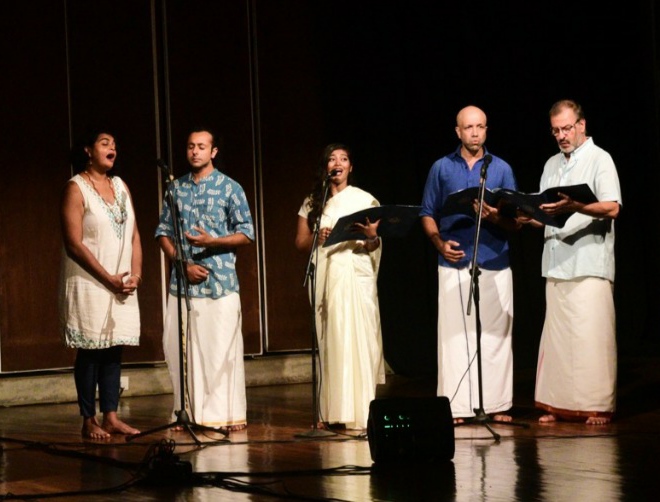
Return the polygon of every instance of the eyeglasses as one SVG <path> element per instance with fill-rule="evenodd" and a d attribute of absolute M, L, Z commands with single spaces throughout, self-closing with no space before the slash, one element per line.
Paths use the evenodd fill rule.
<path fill-rule="evenodd" d="M 566 135 L 567 135 L 574 129 L 575 125 L 581 120 L 577 120 L 574 124 L 564 126 L 560 128 L 554 128 L 554 127 L 550 129 L 551 134 L 555 137 L 559 136 L 559 134 L 563 132 L 565 136 Z"/>

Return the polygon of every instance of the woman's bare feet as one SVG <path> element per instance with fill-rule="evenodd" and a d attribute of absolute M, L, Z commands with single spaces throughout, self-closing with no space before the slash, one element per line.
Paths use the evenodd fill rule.
<path fill-rule="evenodd" d="M 548 414 L 541 416 L 539 419 L 539 423 L 544 424 L 552 423 L 556 421 L 556 417 L 552 414 Z"/>
<path fill-rule="evenodd" d="M 104 416 L 102 427 L 102 429 L 111 434 L 121 434 L 130 435 L 139 434 L 140 431 L 130 426 L 119 419 L 116 412 L 106 412 Z"/>
<path fill-rule="evenodd" d="M 83 418 L 83 424 L 81 433 L 84 438 L 93 439 L 107 439 L 112 436 L 102 428 L 96 419 L 96 417 Z"/>
<path fill-rule="evenodd" d="M 454 425 L 462 424 L 464 423 L 464 419 L 462 418 L 454 418 L 453 421 Z"/>
<path fill-rule="evenodd" d="M 600 416 L 596 416 L 598 417 L 590 417 L 585 421 L 586 425 L 606 425 L 610 423 L 611 419 L 608 417 Z"/>
<path fill-rule="evenodd" d="M 512 422 L 512 418 L 510 415 L 504 414 L 494 414 L 492 417 L 493 420 L 497 422 Z"/>

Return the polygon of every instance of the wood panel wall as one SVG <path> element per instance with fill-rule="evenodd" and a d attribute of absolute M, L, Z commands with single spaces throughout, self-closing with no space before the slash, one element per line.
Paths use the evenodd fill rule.
<path fill-rule="evenodd" d="M 304 257 L 296 256 L 293 245 L 297 209 L 311 182 L 311 166 L 320 150 L 313 83 L 304 76 L 310 64 L 304 29 L 294 37 L 274 26 L 273 19 L 285 20 L 286 13 L 266 2 L 250 0 L 231 2 L 156 0 L 144 2 L 105 0 L 97 2 L 41 1 L 28 13 L 15 5 L 7 7 L 2 38 L 7 69 L 2 95 L 3 115 L 0 159 L 3 175 L 15 170 L 30 177 L 10 176 L 0 185 L 2 210 L 0 214 L 0 338 L 1 372 L 29 371 L 71 367 L 75 352 L 64 347 L 58 330 L 57 286 L 61 256 L 59 205 L 61 189 L 72 174 L 68 158 L 71 143 L 91 124 L 105 124 L 114 131 L 118 145 L 116 173 L 126 181 L 133 195 L 144 254 L 144 282 L 139 291 L 142 327 L 141 346 L 125 350 L 124 362 L 162 361 L 163 292 L 170 266 L 161 274 L 161 254 L 154 238 L 164 189 L 155 161 L 161 157 L 170 163 L 176 176 L 186 173 L 185 145 L 189 128 L 202 124 L 220 133 L 219 168 L 238 181 L 246 191 L 255 222 L 257 239 L 254 245 L 239 250 L 238 268 L 243 308 L 245 352 L 256 356 L 272 351 L 300 350 L 310 346 L 307 298 L 302 288 Z M 291 176 L 293 166 L 303 165 L 310 178 Z M 290 69 L 296 69 L 300 80 L 290 78 Z"/>
<path fill-rule="evenodd" d="M 61 188 L 70 175 L 68 162 L 69 140 L 65 15 L 63 2 L 40 2 L 39 15 L 13 2 L 4 6 L 0 28 L 3 58 L 0 99 L 2 139 L 0 150 L 0 171 L 2 175 L 0 190 L 0 344 L 2 371 L 56 367 L 71 364 L 57 331 L 57 289 L 61 248 L 58 207 Z"/>
<path fill-rule="evenodd" d="M 243 315 L 243 330 L 246 353 L 257 354 L 262 353 L 262 314 L 260 284 L 260 261 L 258 250 L 261 237 L 258 226 L 260 216 L 257 168 L 255 159 L 254 120 L 251 65 L 248 5 L 246 1 L 226 2 L 211 2 L 195 0 L 187 2 L 167 2 L 165 15 L 167 22 L 167 62 L 171 113 L 169 119 L 171 128 L 172 165 L 176 176 L 187 173 L 186 142 L 190 128 L 200 125 L 213 129 L 218 137 L 219 153 L 214 162 L 219 169 L 240 183 L 247 195 L 255 225 L 256 243 L 238 250 L 237 269 L 240 284 Z"/>
<path fill-rule="evenodd" d="M 320 74 L 324 71 L 316 54 L 315 24 L 309 21 L 312 15 L 311 3 L 294 1 L 276 2 L 259 2 L 256 17 L 257 26 L 262 156 L 261 172 L 262 182 L 264 253 L 265 301 L 267 317 L 265 340 L 268 351 L 283 351 L 309 348 L 312 342 L 312 314 L 306 290 L 303 286 L 308 256 L 300 253 L 294 247 L 298 211 L 306 195 L 310 192 L 318 160 L 325 144 L 334 141 L 325 137 L 321 109 Z"/>
<path fill-rule="evenodd" d="M 67 2 L 68 64 L 70 79 L 70 100 L 69 104 L 73 139 L 77 138 L 91 124 L 107 124 L 115 133 L 118 150 L 115 174 L 125 180 L 132 194 L 143 250 L 143 282 L 138 291 L 142 326 L 140 346 L 124 350 L 124 360 L 128 362 L 163 360 L 162 349 L 162 306 L 160 260 L 160 252 L 153 236 L 159 213 L 159 175 L 157 165 L 157 123 L 152 48 L 152 15 L 149 2 L 104 0 L 100 2 Z"/>

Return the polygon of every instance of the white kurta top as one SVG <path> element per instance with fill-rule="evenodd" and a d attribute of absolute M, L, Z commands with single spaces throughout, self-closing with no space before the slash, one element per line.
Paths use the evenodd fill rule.
<path fill-rule="evenodd" d="M 332 423 L 344 423 L 349 428 L 366 428 L 370 403 L 375 397 L 376 385 L 385 383 L 385 376 L 379 308 L 377 290 L 377 278 L 382 246 L 370 253 L 366 251 L 361 241 L 352 240 L 339 243 L 326 248 L 320 247 L 314 255 L 316 280 L 316 322 L 320 359 L 320 421 Z M 334 226 L 339 218 L 379 204 L 375 198 L 359 188 L 349 186 L 328 200 L 321 219 L 321 228 Z M 306 199 L 298 214 L 306 219 L 308 209 Z"/>
<path fill-rule="evenodd" d="M 117 345 L 139 345 L 140 322 L 137 292 L 132 295 L 115 295 L 68 256 L 64 249 L 60 279 L 60 321 L 67 346 L 76 348 L 93 349 L 105 348 Z M 80 188 L 84 201 L 83 230 L 83 242 L 103 267 L 112 274 L 131 272 L 132 245 L 135 217 L 131 200 L 122 180 L 115 176 L 112 180 L 116 197 L 115 205 L 110 206 L 101 197 L 79 174 L 71 178 Z"/>

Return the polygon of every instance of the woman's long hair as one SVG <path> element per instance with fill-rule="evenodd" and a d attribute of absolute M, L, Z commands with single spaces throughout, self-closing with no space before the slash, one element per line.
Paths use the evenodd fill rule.
<path fill-rule="evenodd" d="M 327 168 L 330 156 L 335 150 L 342 150 L 346 152 L 351 165 L 353 164 L 352 153 L 349 147 L 340 143 L 332 143 L 325 147 L 319 160 L 316 172 L 315 180 L 309 198 L 308 206 L 310 210 L 308 217 L 308 225 L 310 230 L 314 231 L 314 226 L 322 210 L 321 206 L 325 189 L 325 184 L 328 182 L 327 177 Z M 348 185 L 352 184 L 353 175 L 352 170 L 348 176 Z"/>

